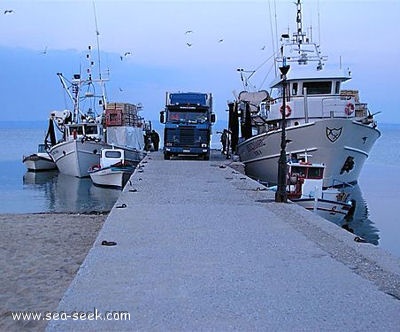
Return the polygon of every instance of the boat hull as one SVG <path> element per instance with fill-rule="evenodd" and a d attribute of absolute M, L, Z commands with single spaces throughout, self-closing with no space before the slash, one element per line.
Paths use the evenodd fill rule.
<path fill-rule="evenodd" d="M 50 156 L 46 154 L 40 154 L 36 153 L 38 154 L 32 154 L 28 156 L 23 158 L 23 162 L 29 171 L 34 171 L 32 172 L 40 171 L 44 171 L 53 170 L 57 168 L 56 163 L 52 160 Z"/>
<path fill-rule="evenodd" d="M 323 199 L 305 198 L 296 199 L 292 200 L 295 203 L 310 211 L 312 211 L 324 218 L 333 222 L 337 223 L 344 218 L 348 214 L 351 207 L 350 204 L 342 202 L 327 200 Z"/>
<path fill-rule="evenodd" d="M 102 148 L 112 148 L 112 146 L 103 142 L 74 140 L 61 142 L 50 149 L 49 153 L 55 161 L 58 168 L 61 173 L 81 178 L 89 176 L 89 169 L 95 165 L 100 164 L 100 156 Z M 139 163 L 144 156 L 144 152 L 126 148 L 122 148 L 125 152 L 126 159 L 135 165 Z"/>
<path fill-rule="evenodd" d="M 95 170 L 89 173 L 92 181 L 94 185 L 122 189 L 126 184 L 130 178 L 134 170 L 134 167 L 114 168 L 116 167 L 106 167 L 106 168 Z"/>
<path fill-rule="evenodd" d="M 89 175 L 88 171 L 90 167 L 100 162 L 100 153 L 102 148 L 109 146 L 102 142 L 74 140 L 58 143 L 50 149 L 49 153 L 55 162 L 60 172 L 64 174 L 81 178 L 82 177 L 88 177 Z"/>
<path fill-rule="evenodd" d="M 286 152 L 299 155 L 307 151 L 312 162 L 324 163 L 326 166 L 323 184 L 324 188 L 333 186 L 343 183 L 356 183 L 358 179 L 363 166 L 375 142 L 380 137 L 380 132 L 376 129 L 353 120 L 338 118 L 330 118 L 286 128 L 286 137 L 287 141 Z M 276 130 L 254 136 L 238 144 L 238 153 L 241 160 L 245 165 L 246 174 L 262 182 L 272 185 L 277 183 L 278 171 L 278 162 L 280 155 L 281 130 Z"/>

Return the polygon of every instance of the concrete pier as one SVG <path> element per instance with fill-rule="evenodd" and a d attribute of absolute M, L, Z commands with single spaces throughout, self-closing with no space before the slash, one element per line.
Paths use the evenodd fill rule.
<path fill-rule="evenodd" d="M 227 166 L 228 161 L 214 155 L 210 161 L 181 160 L 163 161 L 161 153 L 156 152 L 149 155 L 135 172 L 116 203 L 77 275 L 59 304 L 58 311 L 61 316 L 49 323 L 47 331 L 269 331 L 318 330 L 333 331 L 400 331 L 400 260 L 373 245 L 354 242 L 354 235 L 294 204 L 274 203 L 274 193 L 265 190 L 256 182 Z"/>

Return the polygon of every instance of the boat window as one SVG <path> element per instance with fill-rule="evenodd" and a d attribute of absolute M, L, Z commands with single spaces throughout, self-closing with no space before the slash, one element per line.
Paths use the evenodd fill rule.
<path fill-rule="evenodd" d="M 322 179 L 323 177 L 323 168 L 319 167 L 310 167 L 308 170 L 308 178 L 311 179 Z"/>
<path fill-rule="evenodd" d="M 105 157 L 110 158 L 121 158 L 121 152 L 119 151 L 106 151 L 105 153 Z"/>
<path fill-rule="evenodd" d="M 298 83 L 293 83 L 292 86 L 292 95 L 297 95 L 298 85 Z"/>
<path fill-rule="evenodd" d="M 39 144 L 38 147 L 38 152 L 40 153 L 44 153 L 46 152 L 46 148 L 45 144 Z"/>
<path fill-rule="evenodd" d="M 307 93 L 308 95 L 325 94 L 330 94 L 331 92 L 332 83 L 331 81 L 327 81 L 325 82 L 303 82 L 303 88 L 307 88 Z"/>
<path fill-rule="evenodd" d="M 79 135 L 83 135 L 83 127 L 81 126 L 71 126 L 69 127 L 70 135 L 73 135 L 74 131 L 76 131 L 76 134 Z"/>
<path fill-rule="evenodd" d="M 97 126 L 86 126 L 85 131 L 85 133 L 86 135 L 97 134 Z"/>
<path fill-rule="evenodd" d="M 335 92 L 335 94 L 339 94 L 340 92 L 340 81 L 336 81 Z"/>
<path fill-rule="evenodd" d="M 303 178 L 305 177 L 306 168 L 297 166 L 292 166 L 291 173 L 294 174 L 299 174 L 297 175 Z"/>

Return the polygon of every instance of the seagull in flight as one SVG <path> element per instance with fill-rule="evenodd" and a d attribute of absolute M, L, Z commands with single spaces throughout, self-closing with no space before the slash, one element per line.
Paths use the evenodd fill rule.
<path fill-rule="evenodd" d="M 14 10 L 10 9 L 5 9 L 7 10 L 4 10 L 3 14 L 10 14 L 14 13 Z"/>
<path fill-rule="evenodd" d="M 47 45 L 45 48 L 41 53 L 43 54 L 47 54 L 47 47 L 48 49 Z"/>
<path fill-rule="evenodd" d="M 187 34 L 193 33 L 193 31 L 192 30 L 188 30 L 184 33 Z"/>
<path fill-rule="evenodd" d="M 219 39 L 218 42 L 219 43 L 223 42 L 223 39 Z"/>
<path fill-rule="evenodd" d="M 120 60 L 123 61 L 123 58 L 128 56 L 131 55 L 131 52 L 128 51 L 126 52 L 122 55 L 120 55 Z"/>
<path fill-rule="evenodd" d="M 186 43 L 188 47 L 191 47 L 193 45 L 190 43 Z"/>

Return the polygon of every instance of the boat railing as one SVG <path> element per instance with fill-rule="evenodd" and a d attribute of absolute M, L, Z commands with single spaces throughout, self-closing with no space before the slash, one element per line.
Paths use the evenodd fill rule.
<path fill-rule="evenodd" d="M 355 102 L 354 98 L 347 98 L 345 99 L 338 95 L 331 96 L 322 98 L 322 117 L 355 117 Z"/>
<path fill-rule="evenodd" d="M 367 109 L 366 104 L 357 103 L 354 96 L 344 96 L 340 94 L 333 95 L 316 95 L 294 96 L 287 98 L 286 102 L 286 106 L 290 108 L 290 115 L 292 119 L 299 118 L 304 118 L 308 119 L 317 118 L 345 118 L 362 117 L 367 114 Z M 283 104 L 283 98 L 280 96 L 263 102 L 258 106 L 258 112 L 255 114 L 267 119 L 275 119 L 277 116 L 280 117 L 280 110 Z"/>

